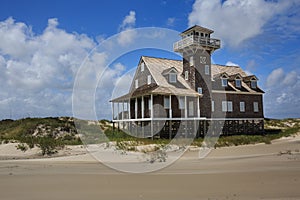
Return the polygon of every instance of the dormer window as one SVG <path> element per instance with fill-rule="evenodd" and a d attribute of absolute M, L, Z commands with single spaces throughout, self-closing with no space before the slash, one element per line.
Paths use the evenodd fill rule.
<path fill-rule="evenodd" d="M 238 78 L 238 79 L 235 80 L 235 85 L 237 88 L 241 88 L 242 82 L 240 81 L 242 80 Z"/>
<path fill-rule="evenodd" d="M 251 80 L 251 88 L 256 89 L 257 87 L 257 80 Z"/>
<path fill-rule="evenodd" d="M 227 78 L 222 78 L 221 81 L 223 87 L 227 87 L 228 86 L 228 82 Z"/>
<path fill-rule="evenodd" d="M 169 76 L 169 82 L 172 83 L 176 83 L 177 81 L 177 74 L 175 73 L 170 73 Z"/>

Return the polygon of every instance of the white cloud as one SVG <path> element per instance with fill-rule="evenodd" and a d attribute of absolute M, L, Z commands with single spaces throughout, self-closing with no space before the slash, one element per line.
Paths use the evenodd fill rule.
<path fill-rule="evenodd" d="M 297 91 L 300 91 L 300 74 L 295 71 L 285 72 L 282 68 L 278 68 L 273 70 L 267 78 L 266 85 L 266 93 L 264 96 L 265 110 L 268 115 L 272 117 L 279 118 L 295 117 L 299 117 L 300 103 L 300 93 Z"/>
<path fill-rule="evenodd" d="M 136 19 L 135 14 L 136 16 L 135 11 L 130 11 L 128 15 L 124 18 L 122 23 L 120 26 L 120 31 L 118 38 L 118 43 L 123 46 L 125 46 L 133 42 L 137 35 L 137 33 L 134 29 Z"/>
<path fill-rule="evenodd" d="M 129 15 L 125 16 L 125 17 L 120 27 L 124 30 L 125 29 L 134 27 L 135 25 L 136 20 L 136 16 L 134 15 L 136 15 L 135 11 L 131 11 L 130 10 Z"/>
<path fill-rule="evenodd" d="M 282 68 L 278 68 L 274 70 L 271 73 L 267 78 L 266 84 L 268 86 L 266 87 L 279 86 L 284 78 L 285 77 L 284 72 Z"/>
<path fill-rule="evenodd" d="M 229 61 L 224 65 L 229 66 L 239 66 L 239 65 L 230 61 Z"/>
<path fill-rule="evenodd" d="M 175 18 L 173 17 L 171 17 L 167 19 L 167 26 L 174 26 L 175 20 Z"/>
<path fill-rule="evenodd" d="M 229 0 L 222 2 L 219 0 L 196 0 L 193 6 L 193 9 L 189 16 L 189 26 L 197 24 L 211 29 L 215 31 L 215 37 L 220 38 L 224 44 L 236 47 L 246 40 L 254 37 L 262 33 L 264 25 L 273 17 L 280 14 L 293 5 L 293 1 L 275 1 L 253 0 Z"/>

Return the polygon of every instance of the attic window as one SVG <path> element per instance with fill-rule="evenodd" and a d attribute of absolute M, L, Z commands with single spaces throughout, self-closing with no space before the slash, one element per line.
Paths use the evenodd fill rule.
<path fill-rule="evenodd" d="M 235 81 L 235 85 L 237 88 L 241 88 L 241 79 L 236 79 Z"/>
<path fill-rule="evenodd" d="M 147 78 L 147 84 L 150 85 L 152 81 L 151 79 L 151 75 L 148 75 Z"/>
<path fill-rule="evenodd" d="M 251 80 L 251 88 L 256 89 L 257 87 L 257 80 Z"/>
<path fill-rule="evenodd" d="M 138 88 L 138 79 L 136 79 L 135 82 L 135 88 Z"/>
<path fill-rule="evenodd" d="M 221 83 L 223 87 L 227 87 L 228 86 L 228 82 L 227 78 L 222 77 L 221 79 Z"/>
<path fill-rule="evenodd" d="M 144 62 L 142 62 L 141 65 L 141 72 L 145 71 L 144 70 Z"/>
<path fill-rule="evenodd" d="M 175 73 L 170 73 L 169 76 L 169 82 L 172 83 L 176 83 L 177 81 L 177 74 Z"/>

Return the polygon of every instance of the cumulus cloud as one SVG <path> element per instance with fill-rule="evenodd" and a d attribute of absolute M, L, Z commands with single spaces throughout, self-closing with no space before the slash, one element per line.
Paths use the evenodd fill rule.
<path fill-rule="evenodd" d="M 239 65 L 230 61 L 229 61 L 224 65 L 229 66 L 239 66 Z"/>
<path fill-rule="evenodd" d="M 119 34 L 118 41 L 120 45 L 125 46 L 129 44 L 134 41 L 134 40 L 137 35 L 136 31 L 134 30 L 136 18 L 135 14 L 136 15 L 135 11 L 130 11 L 128 15 L 124 18 L 121 25 L 120 26 L 120 30 L 121 32 Z"/>
<path fill-rule="evenodd" d="M 189 26 L 197 24 L 215 30 L 215 37 L 220 38 L 225 45 L 238 46 L 244 41 L 254 37 L 262 33 L 264 25 L 273 17 L 280 14 L 293 5 L 293 1 L 275 1 L 253 0 L 228 0 L 224 1 L 216 0 L 196 0 L 193 6 L 193 10 L 189 15 Z"/>
<path fill-rule="evenodd" d="M 106 65 L 106 53 L 94 51 L 90 55 L 92 49 L 98 44 L 93 39 L 84 34 L 69 33 L 62 29 L 58 28 L 59 23 L 56 18 L 48 20 L 48 24 L 41 34 L 37 34 L 32 31 L 31 27 L 21 22 L 16 22 L 12 17 L 0 22 L 0 72 L 1 76 L 0 81 L 1 88 L 0 93 L 0 119 L 7 118 L 12 118 L 53 116 L 72 115 L 72 100 L 73 86 L 76 74 L 84 60 L 86 66 L 84 76 L 81 83 L 84 87 L 86 83 L 86 91 L 92 88 L 87 83 L 94 82 L 96 86 L 97 78 L 103 71 Z M 112 69 L 110 79 L 106 81 L 106 85 L 111 85 L 118 77 L 124 67 L 119 65 Z M 125 19 L 126 23 L 132 23 L 132 19 Z M 108 99 L 101 99 L 100 104 L 109 100 Z M 86 100 L 91 96 L 81 96 Z M 85 57 L 90 54 L 89 58 Z"/>
<path fill-rule="evenodd" d="M 300 76 L 299 72 L 294 71 L 286 72 L 281 68 L 277 68 L 272 71 L 267 78 L 266 83 L 265 106 L 266 113 L 270 116 L 279 118 L 286 117 L 299 117 L 300 103 L 300 93 L 297 91 L 300 91 Z"/>

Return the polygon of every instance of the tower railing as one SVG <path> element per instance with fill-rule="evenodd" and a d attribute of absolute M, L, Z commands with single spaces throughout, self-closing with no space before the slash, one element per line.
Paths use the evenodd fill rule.
<path fill-rule="evenodd" d="M 190 36 L 188 36 L 179 41 L 175 43 L 174 42 L 173 48 L 175 52 L 179 52 L 185 48 L 185 47 L 192 46 L 201 46 L 214 49 L 219 49 L 221 45 L 219 39 L 217 39 L 206 37 L 202 37 L 194 35 Z"/>

